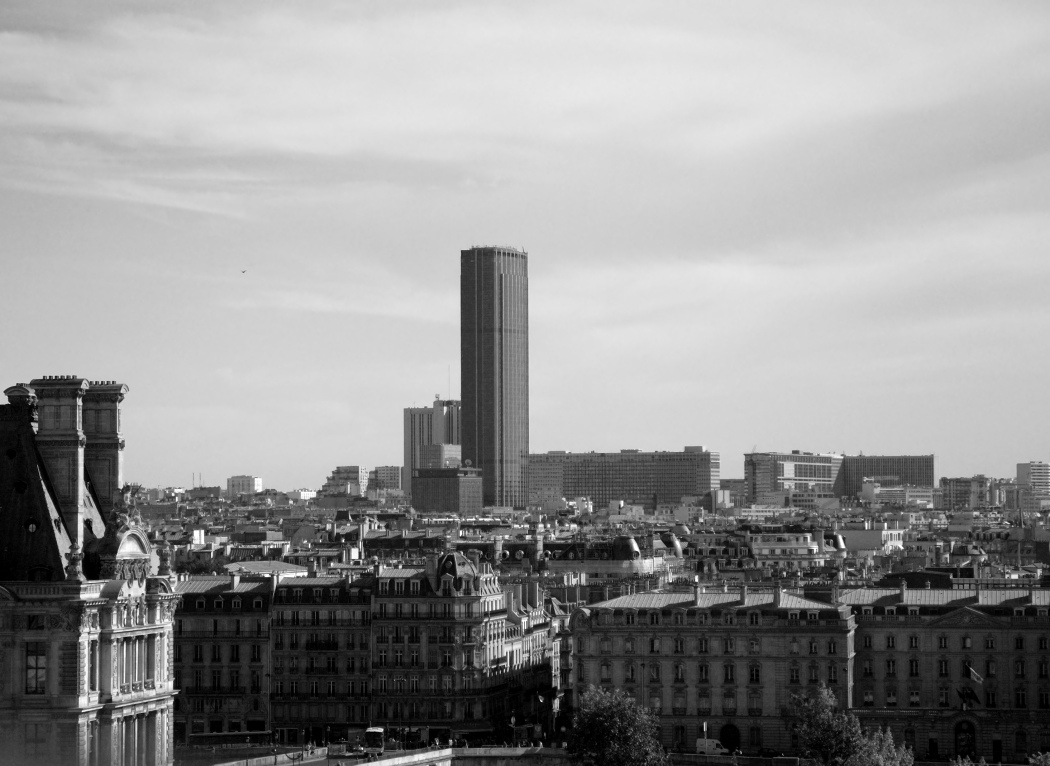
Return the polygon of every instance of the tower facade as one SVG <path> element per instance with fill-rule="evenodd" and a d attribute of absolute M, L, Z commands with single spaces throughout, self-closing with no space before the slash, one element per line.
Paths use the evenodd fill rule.
<path fill-rule="evenodd" d="M 436 396 L 432 407 L 404 408 L 404 461 L 401 479 L 401 489 L 410 496 L 412 473 L 415 469 L 423 467 L 442 467 L 438 466 L 424 465 L 423 452 L 432 445 L 459 445 L 461 441 L 461 402 L 457 400 L 444 400 Z"/>
<path fill-rule="evenodd" d="M 461 362 L 463 459 L 482 471 L 484 505 L 524 507 L 527 501 L 529 438 L 528 315 L 528 253 L 507 247 L 475 247 L 461 252 Z"/>

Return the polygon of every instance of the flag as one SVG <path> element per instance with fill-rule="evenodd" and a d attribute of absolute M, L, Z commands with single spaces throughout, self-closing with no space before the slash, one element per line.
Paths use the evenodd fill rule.
<path fill-rule="evenodd" d="M 972 665 L 968 665 L 967 668 L 970 679 L 976 682 L 983 684 L 984 680 L 977 672 Z"/>

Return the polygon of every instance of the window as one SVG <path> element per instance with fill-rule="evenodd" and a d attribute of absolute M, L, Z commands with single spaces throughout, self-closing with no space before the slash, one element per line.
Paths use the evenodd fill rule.
<path fill-rule="evenodd" d="M 994 637 L 986 637 L 985 642 L 985 650 L 995 650 L 995 641 Z"/>
<path fill-rule="evenodd" d="M 862 675 L 865 677 L 869 677 L 873 676 L 872 660 L 868 659 L 864 659 L 862 663 Z"/>
<path fill-rule="evenodd" d="M 707 638 L 699 638 L 697 641 L 697 653 L 707 653 L 709 649 L 709 644 Z"/>
<path fill-rule="evenodd" d="M 938 649 L 948 649 L 948 636 L 938 636 Z"/>
<path fill-rule="evenodd" d="M 685 668 L 683 664 L 679 663 L 675 665 L 674 674 L 674 681 L 677 683 L 684 683 L 686 679 L 685 676 Z"/>
<path fill-rule="evenodd" d="M 674 654 L 684 654 L 684 639 L 680 638 L 674 638 Z"/>
<path fill-rule="evenodd" d="M 863 695 L 863 706 L 870 707 L 874 706 L 874 694 L 872 690 L 864 690 Z"/>
<path fill-rule="evenodd" d="M 725 663 L 724 668 L 724 683 L 733 683 L 735 680 L 735 665 L 732 663 Z"/>
<path fill-rule="evenodd" d="M 864 648 L 868 649 L 872 648 L 872 637 L 869 635 L 864 635 L 862 643 L 863 647 Z"/>
<path fill-rule="evenodd" d="M 1015 647 L 1015 650 L 1023 651 L 1025 647 L 1025 640 L 1023 636 L 1017 636 L 1014 643 Z"/>
<path fill-rule="evenodd" d="M 230 662 L 234 663 L 238 663 L 240 661 L 239 654 L 240 644 L 232 644 L 230 648 Z"/>
<path fill-rule="evenodd" d="M 909 693 L 909 707 L 920 707 L 920 692 L 916 690 L 910 690 Z"/>
<path fill-rule="evenodd" d="M 828 682 L 831 684 L 836 684 L 838 681 L 838 668 L 836 664 L 832 663 L 828 667 Z"/>
<path fill-rule="evenodd" d="M 909 662 L 909 676 L 914 678 L 919 676 L 919 669 L 920 665 L 918 659 L 910 659 Z"/>
<path fill-rule="evenodd" d="M 1014 663 L 1014 672 L 1015 678 L 1025 678 L 1025 662 L 1022 660 L 1016 660 Z"/>
<path fill-rule="evenodd" d="M 972 649 L 972 641 L 971 637 L 967 636 L 963 636 L 961 639 L 961 649 Z"/>
<path fill-rule="evenodd" d="M 754 626 L 758 626 L 760 623 L 760 614 L 757 612 L 750 612 L 749 615 L 749 625 Z"/>
<path fill-rule="evenodd" d="M 726 611 L 723 615 L 723 623 L 726 625 L 735 625 L 735 614 L 730 611 Z"/>
<path fill-rule="evenodd" d="M 1025 688 L 1019 688 L 1015 690 L 1014 705 L 1015 708 L 1022 709 L 1027 707 L 1027 696 Z"/>
<path fill-rule="evenodd" d="M 635 625 L 635 613 L 629 612 L 625 614 L 625 625 Z"/>
<path fill-rule="evenodd" d="M 995 691 L 986 691 L 985 695 L 986 697 L 985 706 L 989 708 L 993 708 L 997 707 L 997 695 Z"/>
<path fill-rule="evenodd" d="M 600 667 L 600 680 L 603 682 L 611 682 L 611 670 L 610 666 L 606 663 L 602 663 Z"/>
<path fill-rule="evenodd" d="M 819 682 L 819 673 L 818 669 L 816 665 L 809 665 L 808 680 L 810 684 L 814 684 Z"/>
<path fill-rule="evenodd" d="M 891 635 L 886 635 L 886 649 L 895 649 L 896 647 L 895 636 Z"/>
<path fill-rule="evenodd" d="M 811 639 L 809 643 L 809 654 L 814 655 L 818 654 L 818 643 L 815 639 Z"/>
<path fill-rule="evenodd" d="M 911 635 L 913 636 L 909 636 L 909 649 L 915 650 L 919 648 L 919 637 L 915 635 Z"/>
<path fill-rule="evenodd" d="M 724 654 L 733 654 L 735 651 L 735 639 L 731 637 L 726 637 L 723 641 Z"/>
<path fill-rule="evenodd" d="M 749 683 L 753 683 L 756 684 L 761 682 L 761 666 L 756 664 L 749 665 Z"/>
<path fill-rule="evenodd" d="M 660 681 L 660 668 L 659 664 L 655 663 L 651 663 L 649 667 L 649 675 L 650 681 Z"/>
<path fill-rule="evenodd" d="M 829 640 L 827 644 L 827 652 L 829 655 L 833 655 L 837 654 L 837 641 L 833 640 Z"/>
<path fill-rule="evenodd" d="M 749 639 L 749 653 L 754 654 L 761 654 L 761 647 L 760 640 L 755 638 Z"/>
<path fill-rule="evenodd" d="M 886 659 L 886 676 L 896 676 L 896 661 L 893 659 Z"/>
<path fill-rule="evenodd" d="M 947 677 L 949 674 L 949 663 L 947 659 L 939 659 L 937 664 L 938 670 L 938 676 L 943 677 Z"/>
<path fill-rule="evenodd" d="M 949 690 L 945 688 L 938 689 L 938 707 L 949 707 Z"/>
<path fill-rule="evenodd" d="M 659 625 L 659 615 L 655 612 L 651 612 L 649 615 L 649 625 Z"/>
<path fill-rule="evenodd" d="M 656 637 L 650 638 L 650 653 L 656 654 L 660 652 L 660 639 Z"/>
<path fill-rule="evenodd" d="M 706 663 L 700 663 L 698 666 L 698 681 L 703 683 L 707 683 L 710 679 L 709 670 L 709 665 Z"/>
<path fill-rule="evenodd" d="M 26 642 L 25 653 L 25 694 L 46 694 L 47 676 L 47 665 L 46 642 L 36 641 Z"/>
<path fill-rule="evenodd" d="M 897 693 L 895 689 L 889 689 L 886 693 L 886 705 L 889 707 L 895 707 L 897 704 Z"/>

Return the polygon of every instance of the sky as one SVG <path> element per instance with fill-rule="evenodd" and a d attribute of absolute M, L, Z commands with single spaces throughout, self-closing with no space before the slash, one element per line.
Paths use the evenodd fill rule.
<path fill-rule="evenodd" d="M 529 2 L 63 2 L 4 0 L 0 19 L 0 386 L 63 373 L 124 382 L 125 477 L 149 486 L 223 485 L 230 474 L 254 474 L 274 488 L 319 487 L 336 465 L 400 465 L 403 408 L 459 395 L 459 251 L 474 245 L 511 245 L 529 252 L 531 451 L 675 450 L 699 444 L 721 453 L 723 477 L 743 477 L 743 454 L 755 450 L 936 455 L 937 475 L 1014 475 L 1016 462 L 1050 459 L 1050 352 L 1050 6 L 1044 2 Z"/>

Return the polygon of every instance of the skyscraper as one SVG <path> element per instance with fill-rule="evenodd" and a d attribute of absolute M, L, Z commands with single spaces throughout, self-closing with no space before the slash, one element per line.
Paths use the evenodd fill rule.
<path fill-rule="evenodd" d="M 461 252 L 461 365 L 463 458 L 482 470 L 484 505 L 524 507 L 527 501 L 529 436 L 528 317 L 528 253 L 507 247 L 475 247 Z"/>

